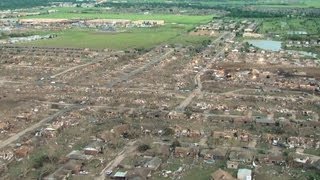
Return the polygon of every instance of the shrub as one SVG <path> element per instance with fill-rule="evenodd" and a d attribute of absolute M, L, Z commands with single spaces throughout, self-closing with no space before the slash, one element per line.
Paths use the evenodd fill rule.
<path fill-rule="evenodd" d="M 149 149 L 150 149 L 150 146 L 146 144 L 141 144 L 143 145 L 139 145 L 137 149 L 139 152 L 144 152 Z"/>
<path fill-rule="evenodd" d="M 171 136 L 175 134 L 174 130 L 172 128 L 166 127 L 163 131 L 163 135 L 166 136 Z"/>

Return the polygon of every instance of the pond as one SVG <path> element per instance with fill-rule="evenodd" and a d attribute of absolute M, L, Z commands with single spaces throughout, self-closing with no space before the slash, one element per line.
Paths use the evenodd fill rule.
<path fill-rule="evenodd" d="M 261 49 L 269 51 L 278 51 L 282 50 L 282 43 L 281 41 L 265 40 L 247 40 L 247 41 L 249 44 Z M 314 53 L 303 51 L 286 50 L 291 53 L 298 53 L 302 55 L 310 57 L 317 58 L 318 55 Z"/>
<path fill-rule="evenodd" d="M 282 47 L 281 43 L 282 43 L 281 41 L 265 40 L 248 40 L 247 42 L 251 45 L 252 45 L 261 49 L 271 51 L 280 51 L 281 49 L 281 45 Z"/>

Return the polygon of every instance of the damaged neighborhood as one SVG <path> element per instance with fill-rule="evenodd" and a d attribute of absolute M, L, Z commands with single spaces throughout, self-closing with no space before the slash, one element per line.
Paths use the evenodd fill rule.
<path fill-rule="evenodd" d="M 99 1 L 69 1 L 61 3 L 40 4 L 33 8 L 23 7 L 11 10 L 3 9 L 0 14 L 0 179 L 43 179 L 47 180 L 66 179 L 116 179 L 131 180 L 159 179 L 265 180 L 269 179 L 282 180 L 320 180 L 320 27 L 318 15 L 320 4 L 315 7 L 292 1 L 291 5 L 267 6 L 264 10 L 260 0 L 230 8 L 233 4 L 229 2 L 208 4 L 204 1 L 187 5 L 170 2 L 148 3 L 128 1 L 115 2 Z M 116 8 L 124 14 L 115 14 Z M 288 12 L 292 17 L 282 13 Z"/>

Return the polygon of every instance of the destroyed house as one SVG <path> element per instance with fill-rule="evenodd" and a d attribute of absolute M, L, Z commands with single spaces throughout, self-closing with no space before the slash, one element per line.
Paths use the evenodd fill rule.
<path fill-rule="evenodd" d="M 316 140 L 312 138 L 298 137 L 292 137 L 294 136 L 287 138 L 287 142 L 290 147 L 294 147 L 311 148 L 316 147 L 318 141 L 314 141 Z"/>
<path fill-rule="evenodd" d="M 19 20 L 19 22 L 21 25 L 30 26 L 48 26 L 57 25 L 68 24 L 72 22 L 67 19 L 23 19 Z"/>
<path fill-rule="evenodd" d="M 240 133 L 242 134 L 238 135 L 238 139 L 243 142 L 249 142 L 251 140 L 250 135 L 251 134 L 245 133 Z"/>
<path fill-rule="evenodd" d="M 312 129 L 319 130 L 320 128 L 320 121 L 308 121 L 304 123 L 307 125 L 305 126 L 309 127 L 314 128 Z"/>
<path fill-rule="evenodd" d="M 50 180 L 63 179 L 67 179 L 73 174 L 79 174 L 83 167 L 83 163 L 82 163 L 79 161 L 73 160 L 71 160 L 69 161 L 50 175 L 44 178 L 44 180 Z"/>
<path fill-rule="evenodd" d="M 242 117 L 240 118 L 234 118 L 233 121 L 234 124 L 239 125 L 249 124 L 252 123 L 252 119 L 247 117 Z"/>
<path fill-rule="evenodd" d="M 71 152 L 67 155 L 67 158 L 74 160 L 88 160 L 92 158 L 92 157 L 93 156 L 84 154 L 84 152 L 76 150 L 75 150 Z"/>
<path fill-rule="evenodd" d="M 318 170 L 320 171 L 320 159 L 318 160 L 312 164 L 312 168 L 313 167 Z"/>
<path fill-rule="evenodd" d="M 231 161 L 227 161 L 227 168 L 230 169 L 238 169 L 239 163 L 237 162 Z"/>
<path fill-rule="evenodd" d="M 186 158 L 184 157 L 189 157 L 193 158 L 197 157 L 199 153 L 199 149 L 196 147 L 176 147 L 174 151 L 174 156 L 177 157 Z"/>
<path fill-rule="evenodd" d="M 145 180 L 150 179 L 152 175 L 151 172 L 152 170 L 148 168 L 135 168 L 135 169 L 128 171 L 127 175 L 127 179 L 130 180 Z"/>
<path fill-rule="evenodd" d="M 161 165 L 162 164 L 162 160 L 158 157 L 154 157 L 144 165 L 144 167 L 149 168 L 153 170 L 157 170 Z"/>
<path fill-rule="evenodd" d="M 228 150 L 229 149 L 219 147 L 217 148 L 216 148 L 211 151 L 211 155 L 214 160 L 223 160 L 227 158 Z"/>
<path fill-rule="evenodd" d="M 109 142 L 107 143 L 114 142 L 116 139 L 115 134 L 109 131 L 107 131 L 100 133 L 98 136 L 98 138 L 105 142 Z"/>
<path fill-rule="evenodd" d="M 216 139 L 230 139 L 235 138 L 236 131 L 214 131 L 212 134 L 213 138 Z"/>
<path fill-rule="evenodd" d="M 276 123 L 273 118 L 265 117 L 256 117 L 255 121 L 257 125 L 266 126 L 275 126 L 276 124 Z"/>
<path fill-rule="evenodd" d="M 102 153 L 103 149 L 103 147 L 102 143 L 98 141 L 95 141 L 93 142 L 88 145 L 83 149 L 86 156 L 87 155 L 97 155 L 98 153 Z"/>
<path fill-rule="evenodd" d="M 293 158 L 293 164 L 291 164 L 295 167 L 304 167 L 308 166 L 311 162 L 311 160 L 308 156 L 297 154 L 295 154 Z"/>
<path fill-rule="evenodd" d="M 208 160 L 209 159 L 213 159 L 213 150 L 211 149 L 202 149 L 200 152 L 200 157 L 201 157 Z"/>
<path fill-rule="evenodd" d="M 263 156 L 262 156 L 258 158 L 260 163 L 261 163 L 269 165 L 285 165 L 286 162 L 283 156 L 279 155 L 275 155 L 269 154 L 271 155 Z"/>
<path fill-rule="evenodd" d="M 175 158 L 176 157 L 185 157 L 189 156 L 189 148 L 183 147 L 176 147 L 174 151 Z"/>
<path fill-rule="evenodd" d="M 242 150 L 240 151 L 231 151 L 229 156 L 229 160 L 237 162 L 250 163 L 253 161 L 253 154 L 248 150 Z"/>
<path fill-rule="evenodd" d="M 236 178 L 232 177 L 232 175 L 227 172 L 220 169 L 218 169 L 218 170 L 211 174 L 211 180 L 236 180 Z"/>
<path fill-rule="evenodd" d="M 15 150 L 15 156 L 18 158 L 22 158 L 28 156 L 31 151 L 32 151 L 33 147 L 24 145 Z"/>
<path fill-rule="evenodd" d="M 127 133 L 128 133 L 130 129 L 130 125 L 128 124 L 123 124 L 121 125 L 120 125 L 113 127 L 113 132 L 118 136 L 123 136 Z"/>

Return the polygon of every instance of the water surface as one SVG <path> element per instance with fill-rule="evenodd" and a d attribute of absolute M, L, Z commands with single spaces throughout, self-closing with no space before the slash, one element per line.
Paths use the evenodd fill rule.
<path fill-rule="evenodd" d="M 282 47 L 281 43 L 282 43 L 281 41 L 265 40 L 248 40 L 247 42 L 252 45 L 261 49 L 271 51 L 280 51 L 281 49 L 281 45 Z"/>

